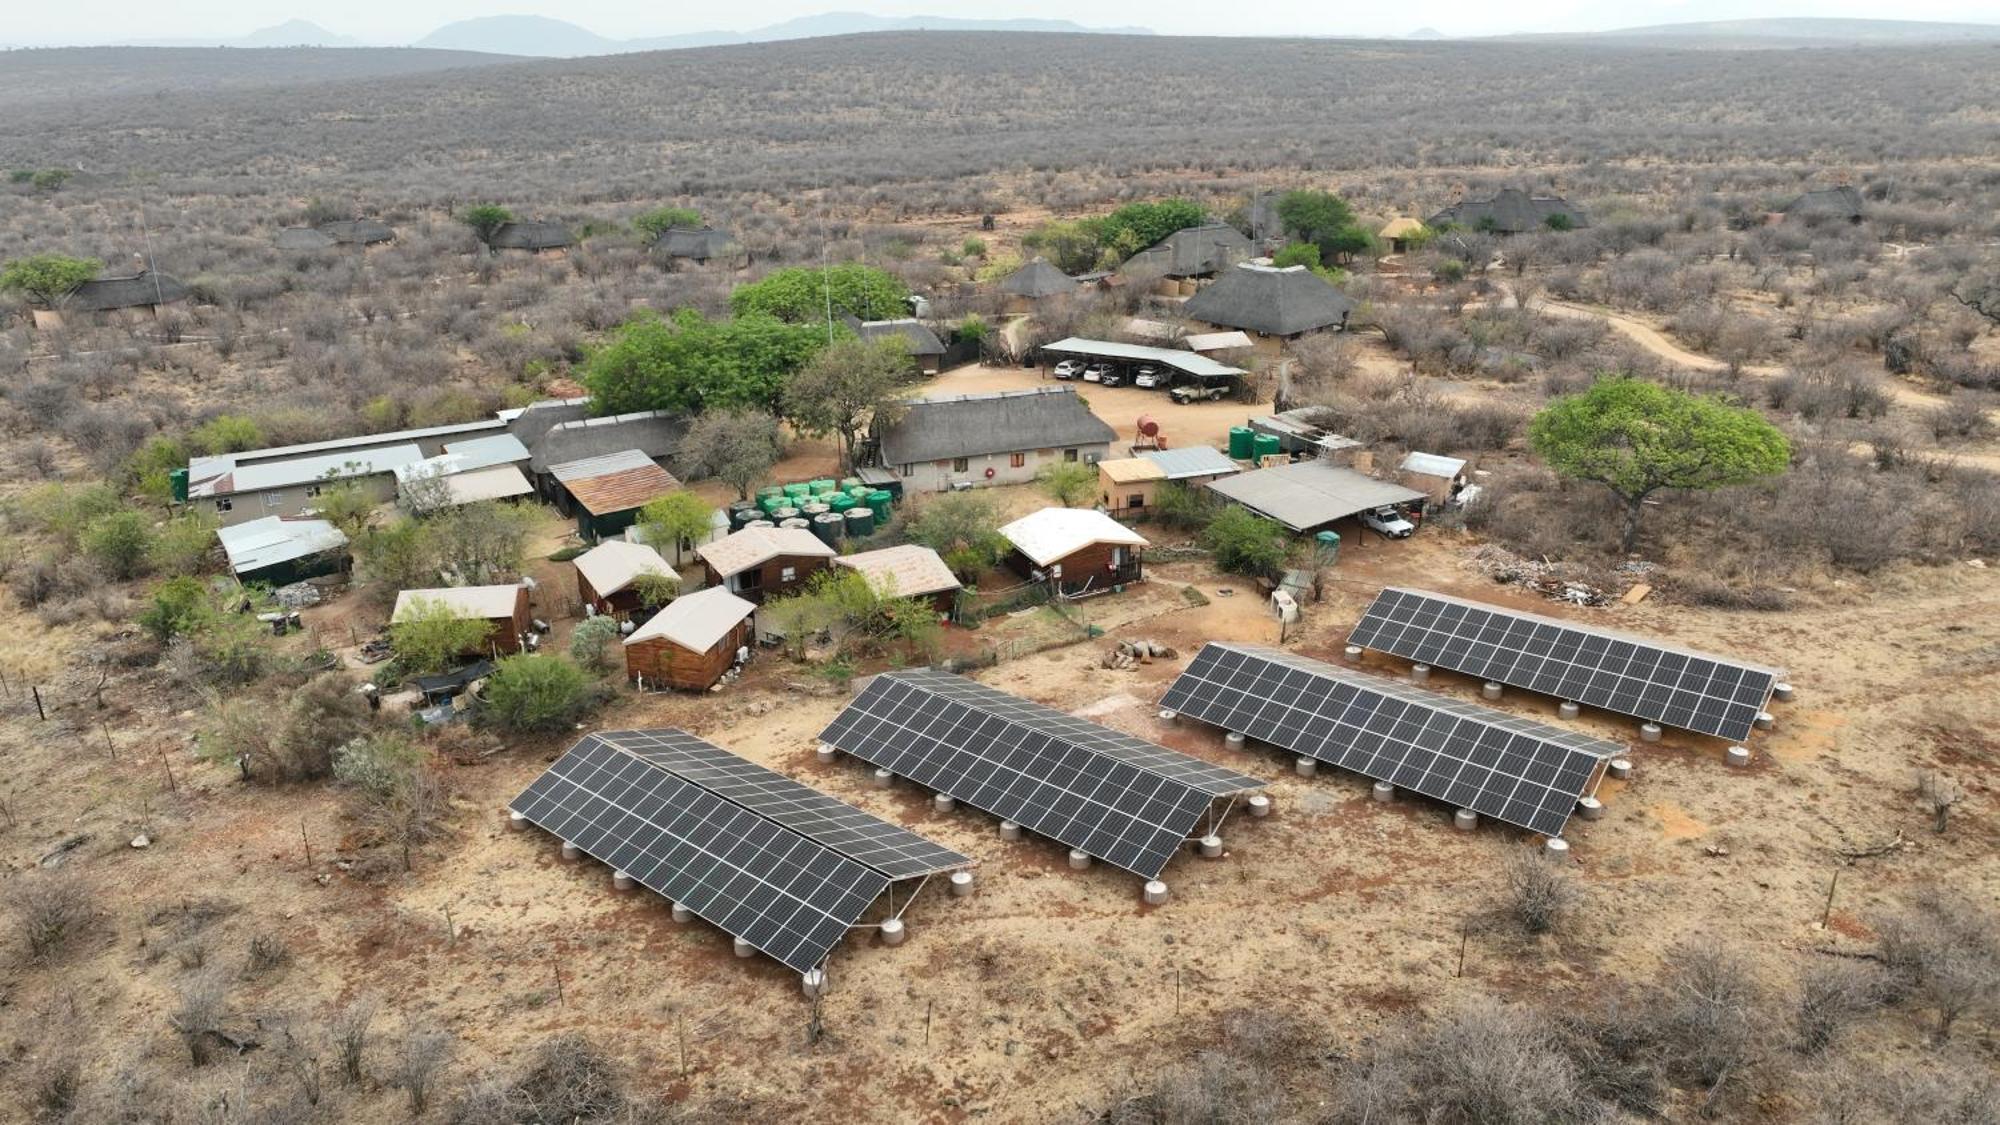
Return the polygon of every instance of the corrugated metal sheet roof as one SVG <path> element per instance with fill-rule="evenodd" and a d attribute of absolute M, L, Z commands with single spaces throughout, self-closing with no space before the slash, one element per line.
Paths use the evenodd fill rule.
<path fill-rule="evenodd" d="M 289 487 L 318 481 L 393 472 L 400 467 L 421 462 L 424 458 L 420 448 L 412 443 L 383 448 L 337 452 L 273 462 L 260 462 L 238 467 L 198 483 L 190 483 L 190 498 L 228 495 Z"/>
<path fill-rule="evenodd" d="M 1253 347 L 1254 343 L 1246 333 L 1236 330 L 1219 332 L 1189 334 L 1183 341 L 1190 350 L 1203 353 Z"/>
<path fill-rule="evenodd" d="M 448 443 L 442 447 L 445 454 L 458 459 L 459 471 L 468 471 L 495 465 L 525 462 L 532 456 L 525 444 L 512 433 L 501 433 Z"/>
<path fill-rule="evenodd" d="M 505 464 L 448 475 L 443 479 L 449 503 L 453 506 L 532 495 L 535 489 L 517 465 Z"/>
<path fill-rule="evenodd" d="M 1149 545 L 1147 540 L 1103 512 L 1091 509 L 1049 507 L 1002 526 L 998 532 L 1039 567 L 1049 565 L 1089 546 L 1103 544 L 1143 547 Z"/>
<path fill-rule="evenodd" d="M 465 615 L 483 619 L 512 618 L 521 586 L 516 585 L 491 585 L 472 587 L 453 587 L 399 591 L 391 618 L 392 622 L 403 620 L 418 604 L 427 602 L 441 604 Z"/>
<path fill-rule="evenodd" d="M 697 555 L 720 575 L 726 578 L 780 556 L 833 558 L 838 553 L 807 530 L 799 528 L 746 528 L 697 548 Z"/>
<path fill-rule="evenodd" d="M 549 470 L 568 490 L 574 499 L 591 514 L 600 516 L 637 508 L 680 487 L 680 482 L 640 450 L 628 450 L 552 466 Z"/>
<path fill-rule="evenodd" d="M 217 532 L 232 571 L 240 575 L 289 561 L 343 548 L 348 544 L 348 538 L 328 520 L 269 516 L 231 527 L 220 527 Z"/>
<path fill-rule="evenodd" d="M 721 587 L 711 587 L 675 599 L 624 640 L 624 646 L 659 637 L 694 652 L 706 652 L 755 611 L 756 606 Z"/>
<path fill-rule="evenodd" d="M 1242 376 L 1244 371 L 1190 351 L 1127 344 L 1082 338 L 1070 337 L 1043 347 L 1042 351 L 1049 352 L 1161 364 L 1198 377 Z"/>
<path fill-rule="evenodd" d="M 624 540 L 612 539 L 573 559 L 573 563 L 600 596 L 607 596 L 625 589 L 642 574 L 651 573 L 678 580 L 678 574 L 655 549 L 649 546 Z"/>
<path fill-rule="evenodd" d="M 1422 494 L 1402 486 L 1368 477 L 1358 472 L 1317 461 L 1306 461 L 1224 477 L 1205 486 L 1226 498 L 1280 522 L 1295 531 L 1307 531 L 1372 508 L 1422 499 Z"/>
<path fill-rule="evenodd" d="M 1456 478 L 1464 469 L 1467 464 L 1466 460 L 1414 451 L 1407 454 L 1400 467 L 1404 471 L 1449 479 Z"/>
<path fill-rule="evenodd" d="M 905 544 L 836 558 L 832 565 L 854 569 L 867 577 L 877 590 L 889 596 L 918 597 L 961 588 L 961 584 L 934 549 L 913 544 Z"/>

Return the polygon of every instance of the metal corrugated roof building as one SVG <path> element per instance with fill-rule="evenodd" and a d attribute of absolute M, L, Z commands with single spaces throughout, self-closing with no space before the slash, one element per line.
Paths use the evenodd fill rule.
<path fill-rule="evenodd" d="M 1229 500 L 1276 521 L 1299 533 L 1316 530 L 1343 518 L 1384 505 L 1422 500 L 1422 494 L 1403 486 L 1371 478 L 1358 472 L 1317 461 L 1304 461 L 1230 476 L 1206 483 L 1206 487 Z"/>
<path fill-rule="evenodd" d="M 566 487 L 573 498 L 591 515 L 603 516 L 635 509 L 680 487 L 680 482 L 640 450 L 626 450 L 619 452 L 551 466 L 550 473 Z"/>
<path fill-rule="evenodd" d="M 316 555 L 342 550 L 349 544 L 346 535 L 327 520 L 269 516 L 238 525 L 218 528 L 217 533 L 232 571 L 241 579 L 248 580 L 261 572 Z"/>
<path fill-rule="evenodd" d="M 1000 528 L 998 533 L 1037 566 L 1048 566 L 1094 544 L 1146 547 L 1149 541 L 1103 512 L 1092 509 L 1050 507 L 1031 513 Z"/>

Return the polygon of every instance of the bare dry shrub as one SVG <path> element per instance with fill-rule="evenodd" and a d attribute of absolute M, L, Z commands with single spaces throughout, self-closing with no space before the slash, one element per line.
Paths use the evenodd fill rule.
<path fill-rule="evenodd" d="M 1628 996 L 1613 993 L 1599 1008 L 1576 1010 L 1566 1007 L 1554 1017 L 1554 1033 L 1562 1051 L 1576 1069 L 1580 1083 L 1595 1099 L 1641 1118 L 1657 1117 L 1667 1093 L 1666 1077 L 1653 1015 L 1646 1005 L 1632 1002 Z"/>
<path fill-rule="evenodd" d="M 244 970 L 246 976 L 255 976 L 270 973 L 289 964 L 292 959 L 292 953 L 282 938 L 267 932 L 261 932 L 252 936 L 248 946 Z"/>
<path fill-rule="evenodd" d="M 1983 396 L 1962 392 L 1924 414 L 1923 424 L 1928 433 L 1941 444 L 1970 443 L 1986 440 L 1994 434 L 1995 427 L 1991 417 L 1992 404 Z"/>
<path fill-rule="evenodd" d="M 51 871 L 16 877 L 9 897 L 17 926 L 31 959 L 40 962 L 52 961 L 91 930 L 98 920 L 92 885 L 77 873 L 59 868 Z"/>
<path fill-rule="evenodd" d="M 1504 905 L 1507 912 L 1529 934 L 1543 934 L 1555 931 L 1577 904 L 1579 893 L 1574 877 L 1560 862 L 1546 858 L 1537 850 L 1517 848 L 1511 851 L 1503 866 L 1507 892 Z"/>
<path fill-rule="evenodd" d="M 1880 936 L 1880 955 L 1889 973 L 1888 998 L 1909 1007 L 1930 1012 L 1934 1019 L 1933 1033 L 1940 1042 L 1948 1038 L 1956 1022 L 1967 1016 L 1990 1019 L 2000 1007 L 2000 919 L 1970 899 L 1940 889 L 1914 901 L 1901 912 L 1880 919 L 1875 926 Z"/>
<path fill-rule="evenodd" d="M 220 972 L 209 971 L 190 978 L 181 985 L 177 1004 L 168 1021 L 182 1037 L 190 1056 L 191 1064 L 196 1067 L 206 1066 L 215 1056 L 222 1024 L 228 1013 L 228 983 Z"/>
<path fill-rule="evenodd" d="M 1747 961 L 1740 954 L 1709 939 L 1677 946 L 1665 956 L 1652 1007 L 1671 1076 L 1700 1088 L 1704 1110 L 1714 1113 L 1751 1084 L 1763 1054 L 1764 1001 Z"/>
<path fill-rule="evenodd" d="M 528 1070 L 516 1082 L 510 1092 L 514 1120 L 549 1125 L 564 1122 L 597 1122 L 616 1118 L 628 1103 L 617 1068 L 599 1049 L 580 1033 L 567 1033 L 540 1045 Z"/>
<path fill-rule="evenodd" d="M 455 1044 L 451 1033 L 434 1025 L 416 1024 L 407 1030 L 392 1066 L 389 1084 L 405 1090 L 411 1114 L 420 1116 L 428 1110 L 439 1077 L 454 1053 Z"/>
<path fill-rule="evenodd" d="M 1575 1065 L 1563 1054 L 1547 1023 L 1530 1010 L 1480 1000 L 1431 1023 L 1400 1028 L 1377 1048 L 1340 1068 L 1330 1120 L 1348 1125 L 1382 1121 L 1419 1121 L 1441 1125 L 1550 1125 L 1601 1120 L 1604 1104 L 1586 1089 Z"/>
<path fill-rule="evenodd" d="M 1879 974 L 1857 965 L 1837 963 L 1813 964 L 1800 975 L 1796 1005 L 1793 1015 L 1798 1048 L 1801 1053 L 1811 1055 L 1823 1052 L 1850 1026 L 1878 1010 L 1883 1002 Z"/>
<path fill-rule="evenodd" d="M 375 1014 L 375 1004 L 371 999 L 361 998 L 327 1015 L 325 1022 L 325 1037 L 333 1051 L 337 1072 L 344 1085 L 359 1086 L 366 1077 L 366 1048 L 371 1025 Z"/>

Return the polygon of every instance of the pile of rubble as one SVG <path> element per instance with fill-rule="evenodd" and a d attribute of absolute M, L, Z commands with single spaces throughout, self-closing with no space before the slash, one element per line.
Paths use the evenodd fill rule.
<path fill-rule="evenodd" d="M 1608 604 L 1611 599 L 1602 589 L 1575 576 L 1579 569 L 1570 564 L 1552 562 L 1546 559 L 1526 559 L 1496 545 L 1486 544 L 1475 550 L 1467 563 L 1471 568 L 1490 577 L 1497 583 L 1521 585 L 1534 590 L 1550 600 L 1582 606 L 1600 606 Z"/>
<path fill-rule="evenodd" d="M 1155 659 L 1174 659 L 1178 653 L 1171 647 L 1149 640 L 1133 640 L 1120 642 L 1103 657 L 1102 666 L 1108 669 L 1128 669 L 1142 663 L 1150 663 Z"/>

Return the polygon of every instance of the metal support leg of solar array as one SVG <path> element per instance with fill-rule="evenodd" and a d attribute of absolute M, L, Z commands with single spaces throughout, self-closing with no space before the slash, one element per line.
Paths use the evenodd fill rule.
<path fill-rule="evenodd" d="M 1211 859 L 1224 854 L 1218 831 L 1237 798 L 1264 788 L 1264 782 L 943 671 L 920 669 L 878 674 L 818 737 L 820 743 L 875 768 L 878 777 L 905 778 L 963 806 L 999 817 L 1003 840 L 1033 831 L 1069 848 L 1070 867 L 1081 870 L 1100 860 L 1144 879 L 1143 901 L 1159 906 L 1168 895 L 1159 873 L 1184 845 Z M 1268 811 L 1269 802 L 1252 797 L 1253 816 Z"/>
<path fill-rule="evenodd" d="M 700 918 L 731 935 L 738 957 L 763 953 L 801 974 L 808 996 L 826 988 L 826 958 L 854 930 L 876 929 L 884 945 L 900 944 L 906 935 L 904 913 L 935 875 L 949 875 L 954 895 L 971 892 L 971 859 L 677 729 L 596 732 L 581 739 L 510 804 L 509 828 L 532 822 L 561 840 L 565 860 L 589 856 L 612 868 L 614 886 L 641 886 L 669 901 L 675 923 Z M 880 922 L 861 922 L 879 899 L 888 906 Z M 899 896 L 897 885 L 914 883 Z"/>

